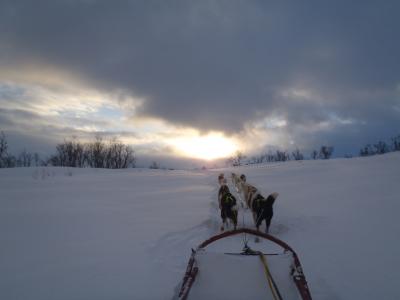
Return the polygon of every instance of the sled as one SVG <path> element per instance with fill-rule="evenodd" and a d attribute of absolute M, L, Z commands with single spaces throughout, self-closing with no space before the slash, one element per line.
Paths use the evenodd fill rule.
<path fill-rule="evenodd" d="M 253 229 L 242 228 L 235 230 L 227 231 L 212 237 L 200 244 L 191 254 L 184 277 L 176 292 L 175 299 L 188 299 L 192 300 L 205 299 L 261 299 L 286 300 L 293 299 L 312 300 L 311 295 L 297 255 L 293 249 L 284 242 L 268 234 L 262 233 Z M 267 244 L 272 244 L 275 253 L 265 253 L 261 251 L 255 251 L 248 246 L 247 235 L 263 239 L 261 243 L 255 243 L 252 247 L 258 247 L 265 243 L 264 239 L 268 240 Z M 213 249 L 213 245 L 226 241 L 229 248 L 237 246 L 243 247 L 242 252 L 229 252 Z M 244 237 L 243 243 L 238 243 L 240 235 Z"/>

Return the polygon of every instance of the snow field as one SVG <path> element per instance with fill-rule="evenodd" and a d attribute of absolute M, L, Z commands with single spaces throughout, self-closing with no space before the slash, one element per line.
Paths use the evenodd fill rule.
<path fill-rule="evenodd" d="M 295 162 L 209 171 L 173 171 L 136 169 L 124 170 L 107 170 L 52 168 L 0 169 L 0 299 L 171 299 L 175 288 L 182 278 L 191 249 L 210 236 L 218 232 L 220 221 L 217 203 L 217 176 L 222 171 L 228 178 L 231 172 L 246 174 L 248 181 L 267 194 L 275 191 L 281 193 L 275 204 L 270 233 L 285 241 L 298 253 L 314 299 L 400 299 L 397 270 L 400 265 L 400 222 L 398 216 L 400 209 L 400 156 L 398 152 L 376 157 Z M 237 246 L 237 239 L 222 245 L 227 248 Z M 252 224 L 251 216 L 244 211 L 245 224 Z M 242 225 L 242 209 L 239 213 L 239 225 Z M 261 242 L 259 247 L 267 247 L 267 243 Z"/>

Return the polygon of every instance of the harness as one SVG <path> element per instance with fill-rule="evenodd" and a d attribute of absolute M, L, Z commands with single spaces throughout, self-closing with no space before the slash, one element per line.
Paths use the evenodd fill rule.
<path fill-rule="evenodd" d="M 265 274 L 267 278 L 268 284 L 272 294 L 274 300 L 282 300 L 282 297 L 278 288 L 273 278 L 268 265 L 266 257 L 262 252 L 257 252 L 263 265 Z"/>
<path fill-rule="evenodd" d="M 230 206 L 234 206 L 236 204 L 236 200 L 232 194 L 230 193 L 226 193 L 222 198 L 222 205 L 232 207 Z"/>

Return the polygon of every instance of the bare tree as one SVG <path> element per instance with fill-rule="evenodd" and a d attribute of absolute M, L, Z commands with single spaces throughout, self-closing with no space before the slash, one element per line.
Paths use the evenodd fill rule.
<path fill-rule="evenodd" d="M 362 156 L 368 156 L 378 154 L 382 154 L 387 153 L 393 151 L 400 151 L 400 135 L 394 137 L 393 138 L 392 136 L 390 144 L 387 143 L 383 141 L 380 141 L 373 145 L 369 144 L 360 149 L 359 155 Z"/>
<path fill-rule="evenodd" d="M 359 156 L 368 156 L 376 154 L 374 150 L 370 144 L 367 144 L 366 146 L 361 149 L 360 150 L 359 154 L 361 155 Z"/>
<path fill-rule="evenodd" d="M 265 154 L 265 159 L 267 162 L 271 162 L 275 161 L 275 155 L 271 152 L 267 153 L 269 154 Z"/>
<path fill-rule="evenodd" d="M 0 168 L 4 168 L 6 164 L 6 160 L 8 155 L 7 150 L 8 152 L 8 144 L 5 136 L 3 132 L 1 130 L 0 135 Z"/>
<path fill-rule="evenodd" d="M 389 146 L 385 143 L 387 142 L 379 141 L 378 143 L 374 144 L 374 146 L 376 154 L 383 154 L 389 152 Z"/>
<path fill-rule="evenodd" d="M 155 161 L 153 161 L 151 165 L 148 167 L 151 169 L 159 169 L 160 168 L 157 162 Z"/>
<path fill-rule="evenodd" d="M 294 160 L 303 160 L 304 158 L 303 154 L 301 153 L 299 149 L 296 149 L 296 150 L 292 152 L 292 156 Z"/>
<path fill-rule="evenodd" d="M 392 150 L 395 151 L 400 151 L 400 135 L 399 135 L 395 137 L 392 137 L 391 139 L 392 143 L 391 147 L 392 145 Z"/>
<path fill-rule="evenodd" d="M 56 154 L 52 155 L 50 159 L 50 163 L 55 166 L 78 167 L 83 167 L 85 160 L 84 149 L 84 145 L 79 142 L 74 136 L 71 140 L 64 140 L 64 142 L 57 145 L 56 148 Z M 38 159 L 38 157 L 35 158 Z"/>
<path fill-rule="evenodd" d="M 24 149 L 19 155 L 17 161 L 17 166 L 22 167 L 30 167 L 32 163 L 33 159 L 33 155 L 30 153 L 25 150 L 27 149 Z"/>
<path fill-rule="evenodd" d="M 136 158 L 134 154 L 134 150 L 129 146 L 122 143 L 116 139 L 112 139 L 107 145 L 100 136 L 97 136 L 93 142 L 82 144 L 75 137 L 70 140 L 64 140 L 64 142 L 56 146 L 56 153 L 49 158 L 47 162 L 54 166 L 81 167 L 88 166 L 96 168 L 108 168 L 117 169 L 121 168 L 134 167 L 136 162 Z"/>
<path fill-rule="evenodd" d="M 84 154 L 85 150 L 84 145 L 80 143 L 76 137 L 73 137 L 72 140 L 66 140 L 64 143 L 66 154 L 66 165 L 70 167 L 83 167 L 85 162 L 85 156 Z"/>
<path fill-rule="evenodd" d="M 39 154 L 35 152 L 34 155 L 33 159 L 35 164 L 35 166 L 39 166 L 40 164 L 40 158 Z"/>
<path fill-rule="evenodd" d="M 136 158 L 135 153 L 132 147 L 128 145 L 124 145 L 123 154 L 123 158 L 121 166 L 122 168 L 126 168 L 130 167 L 134 168 L 136 165 Z"/>
<path fill-rule="evenodd" d="M 106 158 L 107 152 L 105 143 L 103 141 L 102 137 L 98 136 L 96 136 L 95 141 L 92 143 L 88 144 L 87 151 L 87 158 L 89 166 L 96 168 L 101 168 L 106 167 Z"/>
<path fill-rule="evenodd" d="M 16 158 L 12 155 L 9 154 L 5 159 L 4 162 L 4 167 L 7 168 L 12 168 L 16 167 L 17 162 Z"/>
<path fill-rule="evenodd" d="M 275 161 L 282 161 L 282 162 L 290 160 L 289 154 L 285 151 L 283 151 L 277 150 L 275 156 Z"/>
<path fill-rule="evenodd" d="M 16 165 L 16 160 L 14 156 L 8 153 L 8 145 L 4 132 L 1 131 L 0 134 L 0 168 L 8 168 L 15 167 Z"/>
<path fill-rule="evenodd" d="M 314 161 L 315 160 L 318 158 L 318 151 L 317 150 L 313 150 L 311 153 L 311 157 Z"/>
<path fill-rule="evenodd" d="M 135 167 L 136 159 L 134 155 L 134 150 L 129 146 L 122 143 L 116 139 L 112 139 L 109 144 L 106 150 L 107 154 L 106 155 L 106 167 L 116 169 L 127 168 L 130 166 Z"/>
<path fill-rule="evenodd" d="M 305 156 L 301 153 L 299 149 L 294 150 L 291 154 L 287 151 L 282 150 L 278 150 L 275 152 L 270 152 L 258 156 L 254 156 L 250 159 L 249 163 L 252 164 L 259 164 L 265 162 L 280 162 L 289 161 L 291 157 L 291 156 L 296 160 L 303 160 Z M 232 159 L 231 157 L 230 162 L 235 161 L 233 157 Z"/>
<path fill-rule="evenodd" d="M 241 166 L 243 161 L 246 157 L 241 151 L 236 151 L 235 156 L 231 158 L 232 164 L 234 166 Z"/>
<path fill-rule="evenodd" d="M 328 159 L 332 156 L 334 149 L 334 147 L 332 146 L 321 146 L 320 152 L 319 154 L 320 158 L 324 159 Z"/>

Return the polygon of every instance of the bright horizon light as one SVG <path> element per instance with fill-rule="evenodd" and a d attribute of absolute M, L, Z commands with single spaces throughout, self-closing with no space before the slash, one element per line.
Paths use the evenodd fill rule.
<path fill-rule="evenodd" d="M 231 140 L 227 138 L 222 134 L 217 134 L 213 133 L 205 136 L 183 137 L 174 139 L 170 142 L 177 150 L 181 154 L 188 157 L 207 160 L 212 160 L 220 158 L 224 158 L 228 157 L 234 153 L 237 149 L 237 145 Z"/>

